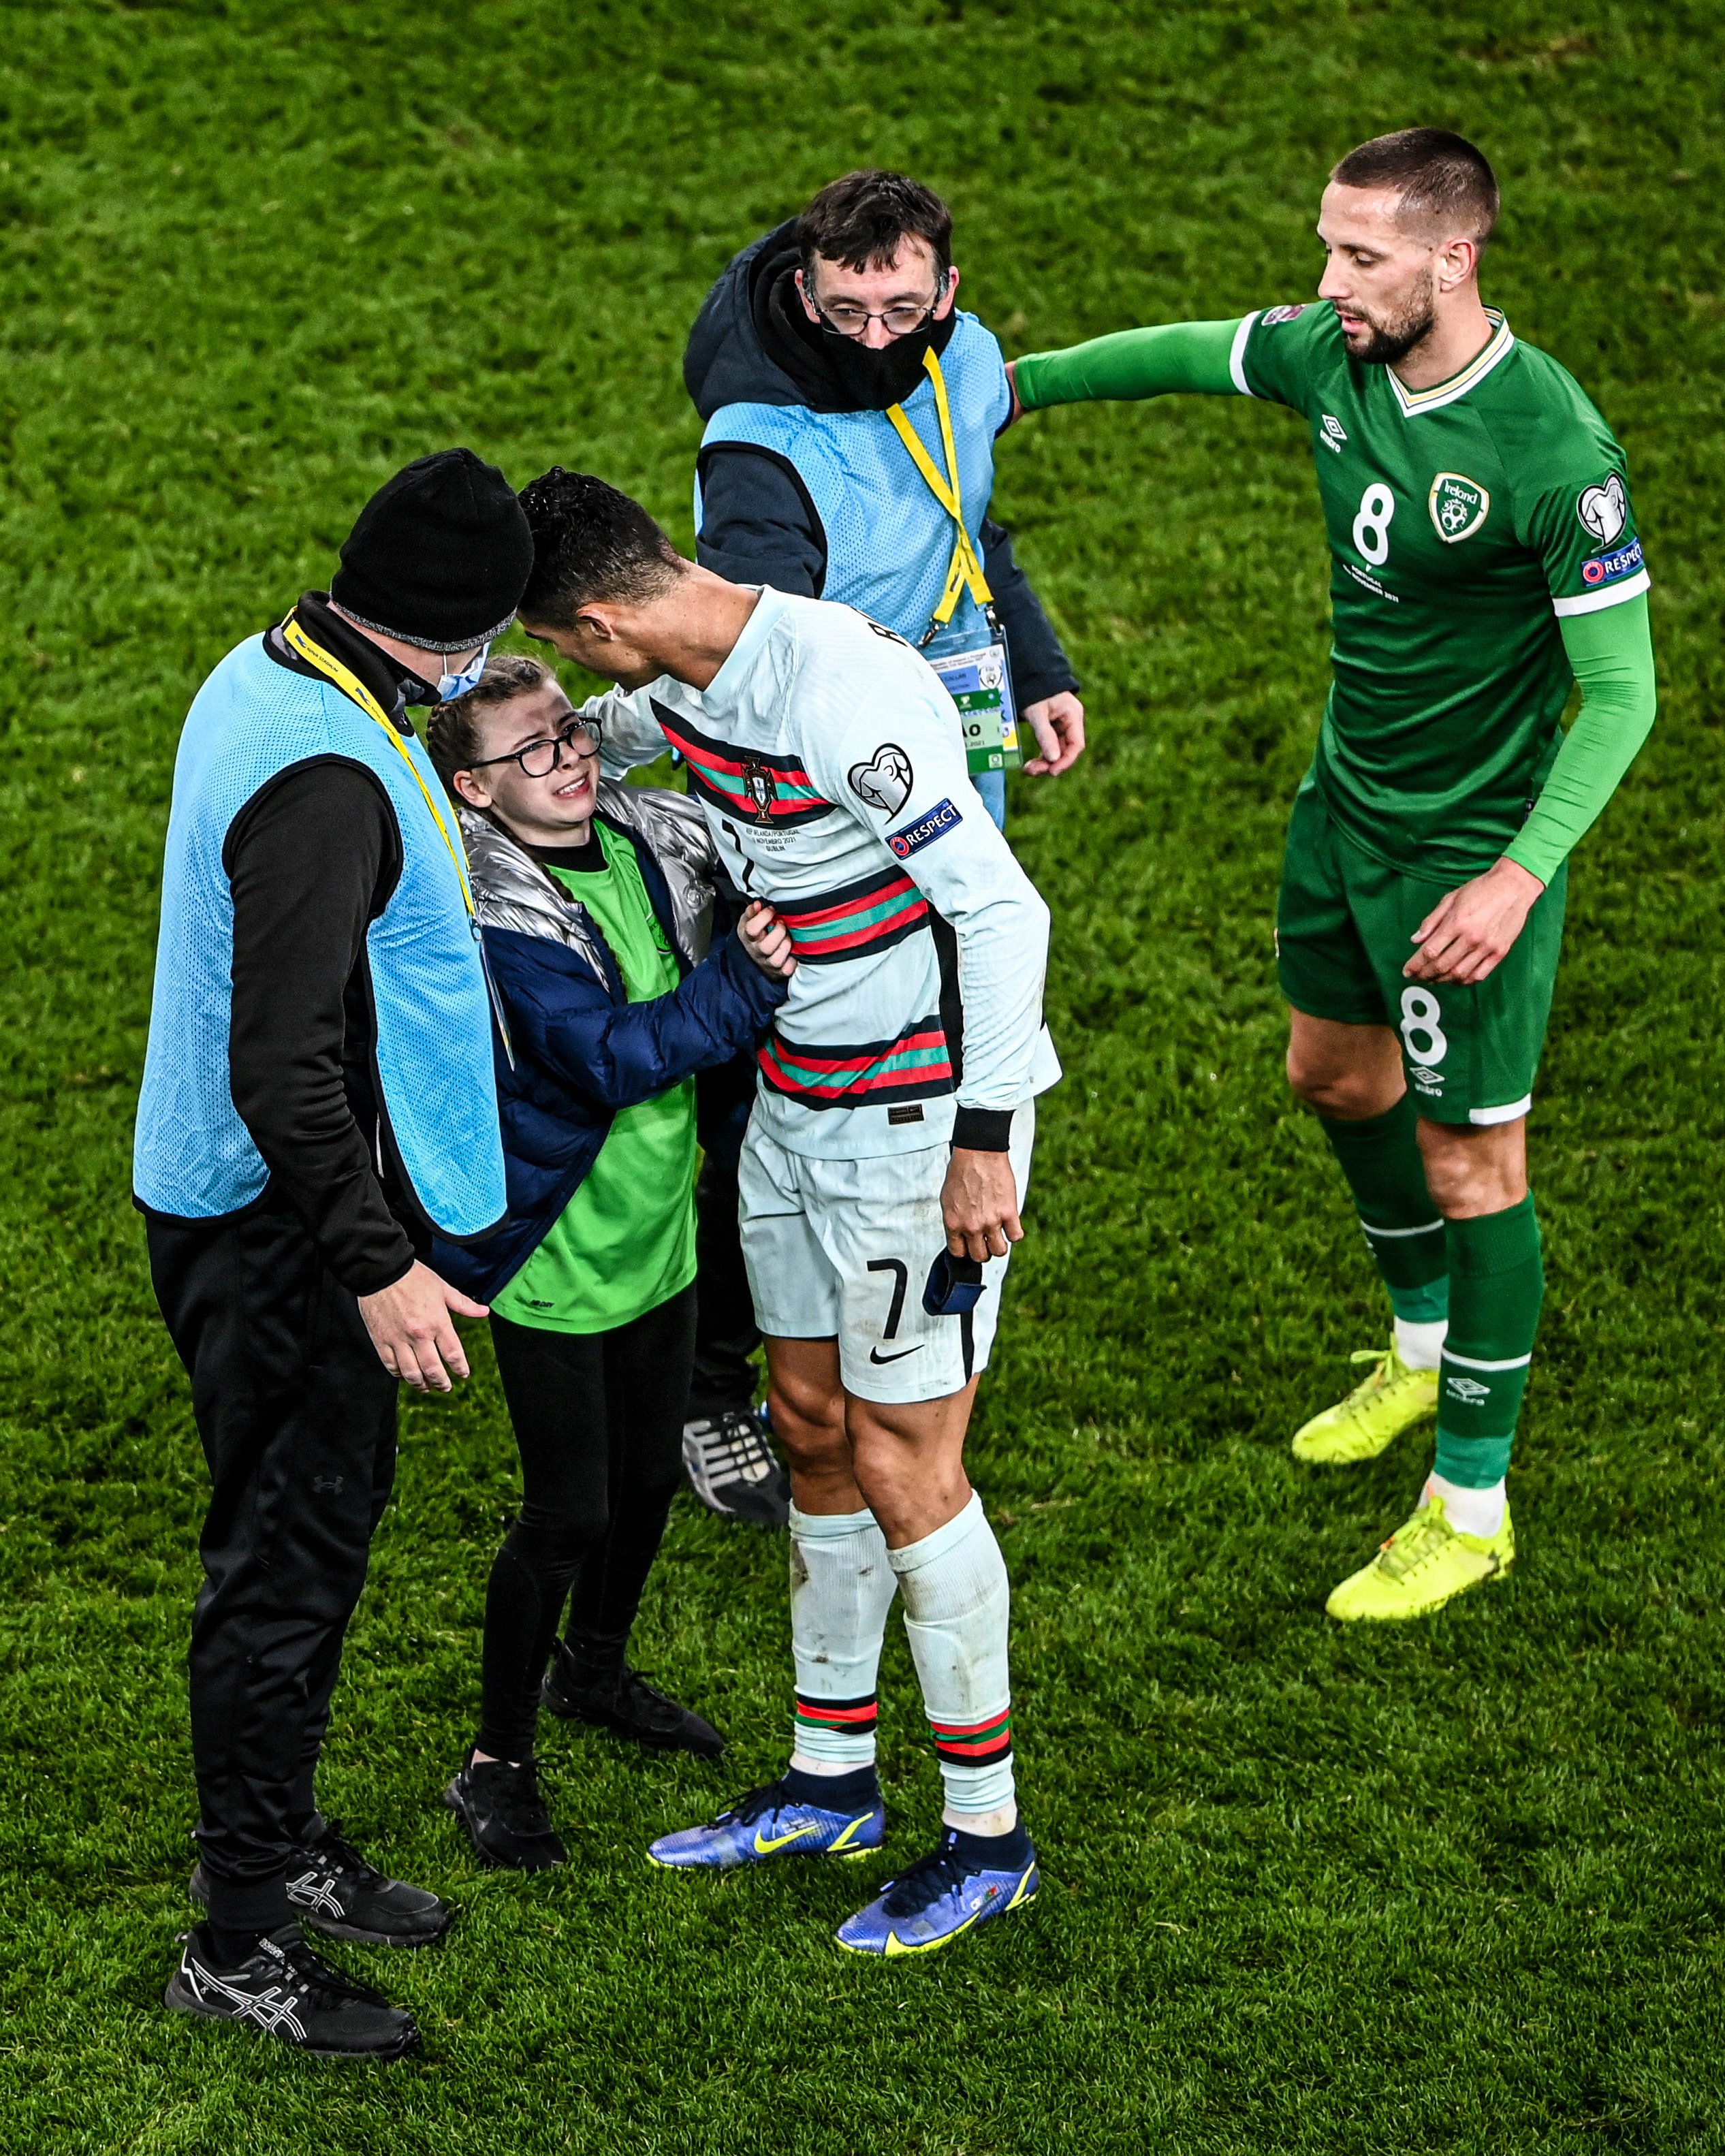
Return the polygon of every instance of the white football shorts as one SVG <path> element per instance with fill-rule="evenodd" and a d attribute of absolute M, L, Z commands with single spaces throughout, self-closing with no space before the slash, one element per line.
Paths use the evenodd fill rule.
<path fill-rule="evenodd" d="M 1009 1255 L 984 1263 L 983 1293 L 973 1311 L 962 1317 L 930 1317 L 922 1304 L 931 1266 L 947 1245 L 940 1199 L 950 1153 L 947 1145 L 855 1159 L 820 1159 L 790 1151 L 762 1134 L 752 1118 L 743 1144 L 739 1172 L 741 1237 L 758 1326 L 769 1337 L 838 1339 L 843 1385 L 855 1396 L 886 1404 L 920 1402 L 952 1394 L 988 1365 Z M 1034 1101 L 1014 1111 L 1010 1153 L 1021 1209 L 1026 1196 L 1035 1123 Z"/>

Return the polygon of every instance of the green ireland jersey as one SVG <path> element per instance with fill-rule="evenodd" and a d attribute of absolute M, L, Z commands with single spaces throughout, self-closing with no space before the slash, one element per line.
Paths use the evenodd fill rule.
<path fill-rule="evenodd" d="M 696 1155 L 694 1079 L 689 1078 L 654 1098 L 619 1111 L 590 1171 L 548 1233 L 490 1305 L 505 1317 L 522 1326 L 576 1333 L 607 1331 L 633 1321 L 680 1291 L 696 1276 L 693 1196 Z M 596 819 L 592 831 L 601 842 L 603 865 L 595 871 L 552 866 L 549 872 L 588 908 L 616 960 L 630 1002 L 646 1001 L 676 990 L 680 977 L 676 958 L 650 901 L 629 834 Z"/>
<path fill-rule="evenodd" d="M 1563 618 L 1619 605 L 1648 588 L 1621 450 L 1594 405 L 1558 362 L 1517 340 L 1495 311 L 1489 342 L 1456 377 L 1429 390 L 1409 391 L 1389 367 L 1351 360 L 1333 308 L 1322 303 L 1274 306 L 1245 318 L 1234 336 L 1230 367 L 1238 392 L 1288 406 L 1308 420 L 1332 559 L 1333 681 L 1312 773 L 1338 824 L 1359 847 L 1407 873 L 1449 883 L 1480 872 L 1503 853 L 1527 817 L 1562 743 L 1560 717 L 1574 678 L 1558 625 Z"/>

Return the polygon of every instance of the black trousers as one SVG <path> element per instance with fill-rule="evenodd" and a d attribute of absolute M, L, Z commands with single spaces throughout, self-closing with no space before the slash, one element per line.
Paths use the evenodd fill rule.
<path fill-rule="evenodd" d="M 619 1667 L 681 1474 L 681 1433 L 693 1350 L 696 1301 L 694 1286 L 629 1323 L 598 1334 L 571 1334 L 521 1326 L 494 1314 L 490 1321 L 497 1365 L 523 1463 L 522 1508 L 494 1563 L 488 1589 L 482 1666 L 482 1722 L 477 1748 L 506 1760 L 524 1759 L 531 1751 L 542 1677 L 566 1599 L 570 1603 L 567 1640 L 578 1663 L 595 1675 Z"/>
<path fill-rule="evenodd" d="M 761 1344 L 742 1250 L 738 1216 L 738 1163 L 756 1086 L 754 1058 L 747 1055 L 701 1075 L 697 1082 L 698 1134 L 705 1158 L 696 1193 L 697 1325 L 688 1414 L 691 1419 L 751 1409 L 758 1378 L 751 1358 Z"/>
<path fill-rule="evenodd" d="M 191 1379 L 194 1413 L 213 1489 L 200 1544 L 205 1579 L 195 1605 L 189 1660 L 192 1739 L 201 1815 L 197 1836 L 211 1890 L 211 1921 L 234 1931 L 270 1929 L 290 1915 L 285 1885 L 292 1823 L 315 1810 L 313 1781 L 347 1624 L 364 1585 L 371 1539 L 391 1491 L 395 1460 L 396 1383 L 381 1365 L 352 1294 L 332 1277 L 296 1215 L 267 1199 L 252 1212 L 203 1224 L 146 1219 L 151 1281 L 171 1337 Z"/>

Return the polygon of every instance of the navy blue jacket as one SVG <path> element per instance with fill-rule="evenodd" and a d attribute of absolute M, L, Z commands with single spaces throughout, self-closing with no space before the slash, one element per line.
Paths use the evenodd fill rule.
<path fill-rule="evenodd" d="M 616 960 L 588 912 L 511 839 L 466 811 L 461 815 L 486 959 L 511 1038 L 507 1051 L 493 1028 L 509 1210 L 504 1226 L 480 1243 L 461 1248 L 438 1240 L 428 1262 L 454 1286 L 486 1301 L 512 1278 L 552 1226 L 595 1162 L 618 1111 L 655 1096 L 697 1071 L 724 1064 L 756 1045 L 788 987 L 755 967 L 734 933 L 697 962 L 695 953 L 711 901 L 711 850 L 700 809 L 683 798 L 603 783 L 595 824 L 607 848 L 634 843 L 644 883 L 684 976 L 674 992 L 631 1004 Z"/>

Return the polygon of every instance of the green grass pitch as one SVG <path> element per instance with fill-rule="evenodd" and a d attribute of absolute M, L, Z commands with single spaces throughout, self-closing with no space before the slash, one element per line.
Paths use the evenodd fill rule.
<path fill-rule="evenodd" d="M 0 57 L 4 1730 L 0 2149 L 30 2156 L 1040 2156 L 1040 2152 L 1696 2151 L 1719 2148 L 1725 1496 L 1717 1335 L 1725 1105 L 1718 452 L 1725 357 L 1717 93 L 1721 14 L 1697 0 L 88 0 L 9 6 Z M 1232 314 L 1307 295 L 1318 273 L 1311 227 L 1324 169 L 1356 141 L 1428 120 L 1461 128 L 1497 161 L 1508 207 L 1486 295 L 1580 377 L 1623 439 L 1656 582 L 1662 721 L 1605 824 L 1577 859 L 1568 950 L 1532 1130 L 1551 1271 L 1542 1348 L 1513 1483 L 1522 1556 L 1507 1584 L 1432 1620 L 1367 1636 L 1329 1623 L 1327 1589 L 1408 1510 L 1426 1455 L 1410 1441 L 1348 1474 L 1302 1471 L 1286 1454 L 1291 1428 L 1384 1331 L 1367 1258 L 1312 1125 L 1280 1081 L 1281 1028 L 1269 947 L 1280 829 L 1321 706 L 1327 645 L 1324 557 L 1297 423 L 1270 409 L 1200 403 L 1055 413 L 1001 446 L 999 510 L 1071 641 L 1096 747 L 1074 776 L 1017 788 L 1015 840 L 1055 913 L 1050 1014 L 1068 1070 L 1046 1106 L 1029 1238 L 982 1401 L 973 1471 L 999 1526 L 1016 1588 L 1015 1664 L 1029 1820 L 1045 1852 L 1040 1903 L 949 1955 L 895 1970 L 855 1962 L 829 1935 L 875 1873 L 780 1867 L 719 1883 L 649 1871 L 651 1836 L 765 1777 L 782 1758 L 788 1697 L 783 1545 L 679 1504 L 638 1639 L 639 1660 L 732 1734 L 720 1770 L 632 1758 L 559 1724 L 543 1743 L 568 1870 L 550 1880 L 482 1875 L 435 1800 L 471 1731 L 486 1565 L 514 1496 L 511 1443 L 489 1358 L 454 1403 L 407 1405 L 398 1495 L 381 1532 L 327 1756 L 325 1804 L 391 1865 L 453 1893 L 465 1915 L 447 1948 L 382 1974 L 426 2032 L 424 2054 L 390 2071 L 325 2070 L 236 2033 L 188 2026 L 157 2005 L 182 1929 L 192 1791 L 182 1674 L 202 1466 L 127 1197 L 172 747 L 187 701 L 212 661 L 329 572 L 333 548 L 372 486 L 407 458 L 457 439 L 523 480 L 553 461 L 589 466 L 643 495 L 685 542 L 696 426 L 678 360 L 697 300 L 730 252 L 855 162 L 914 169 L 949 195 L 965 298 L 1021 352 L 1145 320 Z M 938 1816 L 901 1638 L 888 1650 L 884 1753 L 896 1853 L 912 1852 Z"/>

